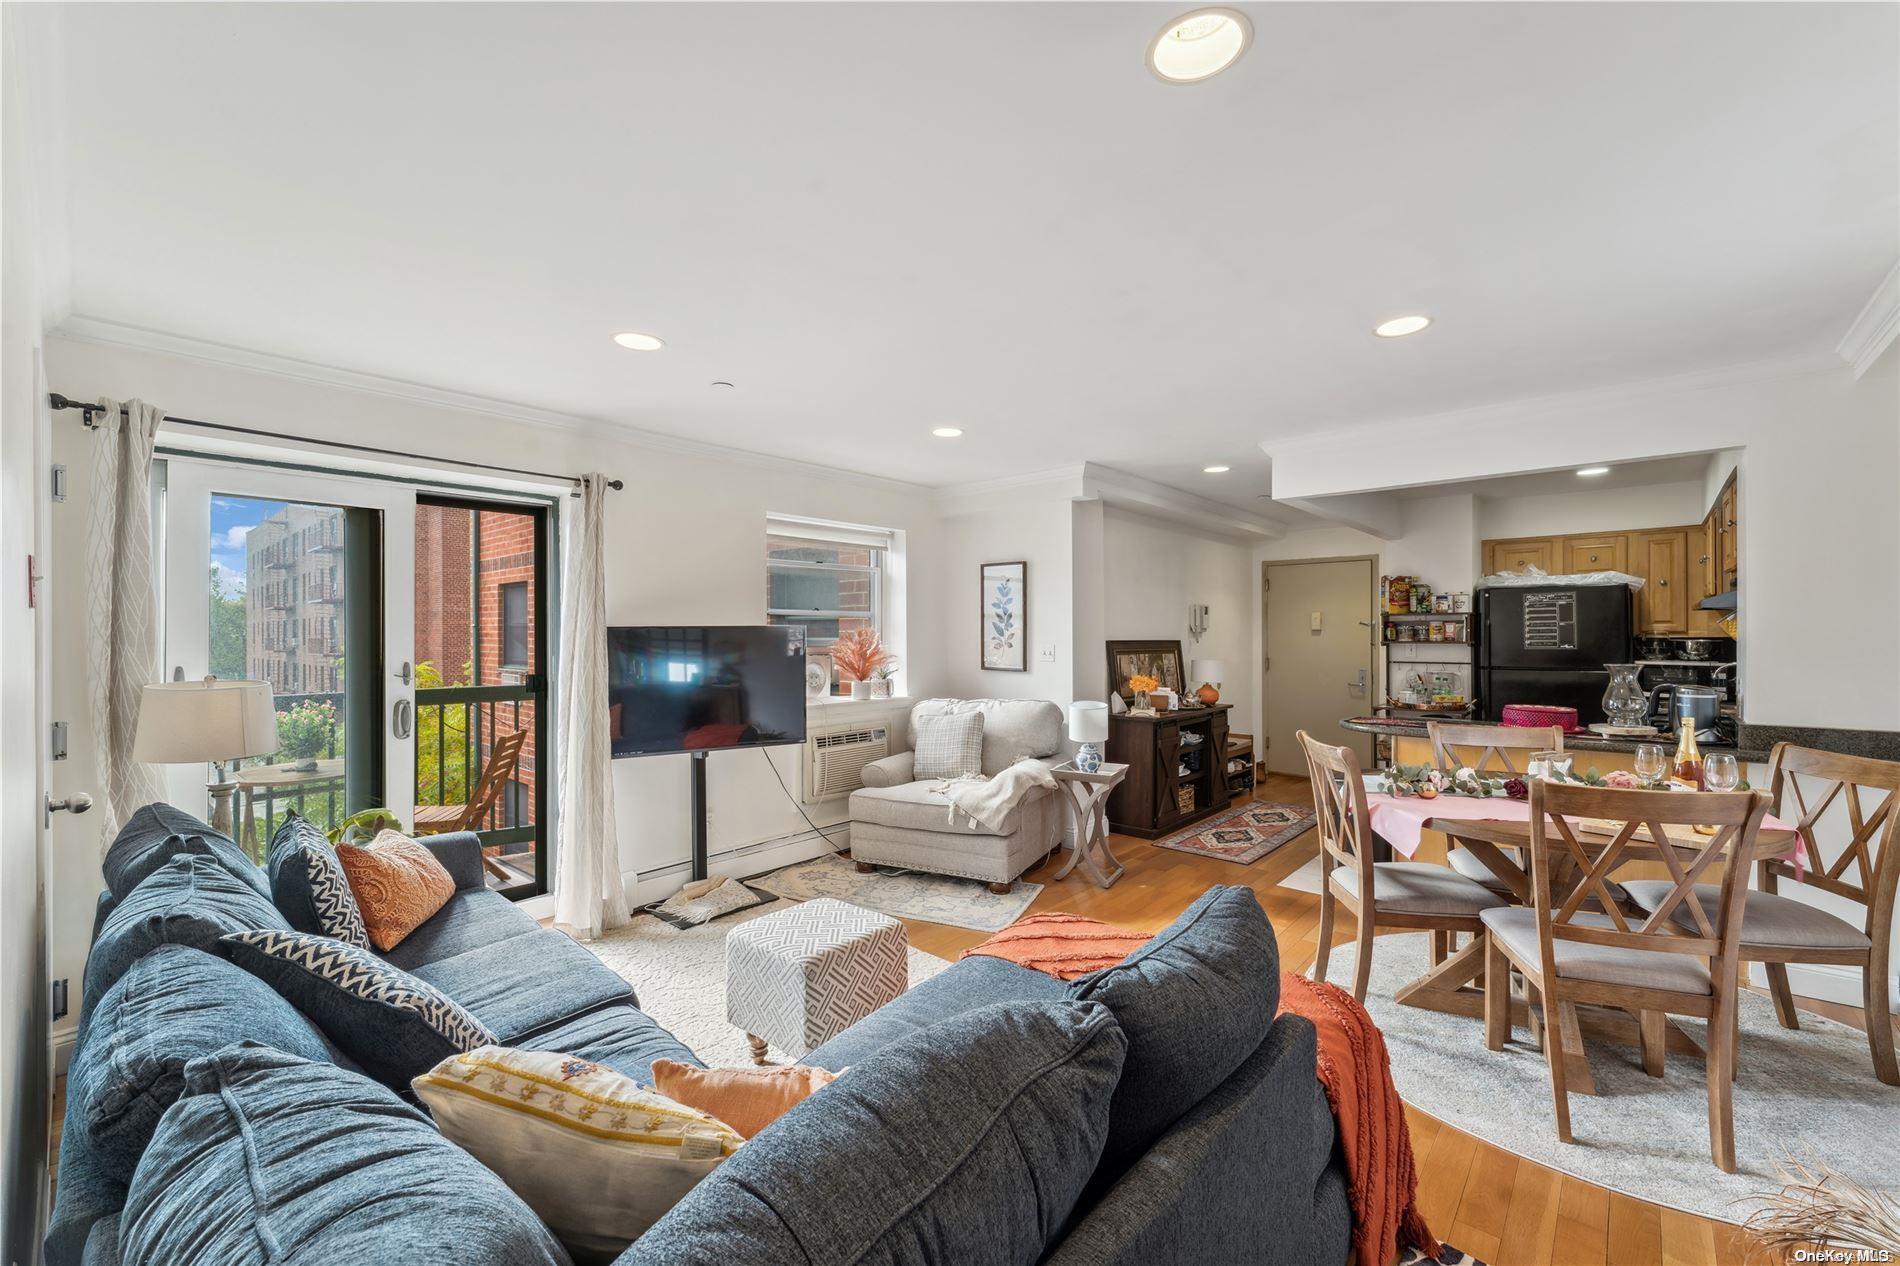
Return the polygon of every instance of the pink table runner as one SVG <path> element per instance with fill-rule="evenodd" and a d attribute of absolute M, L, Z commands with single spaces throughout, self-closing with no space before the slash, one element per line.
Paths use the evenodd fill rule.
<path fill-rule="evenodd" d="M 1399 853 L 1409 858 L 1417 853 L 1425 821 L 1433 818 L 1496 821 L 1530 822 L 1529 801 L 1498 797 L 1478 797 L 1441 794 L 1431 800 L 1414 796 L 1402 797 L 1369 791 L 1366 797 L 1372 829 Z M 1763 820 L 1762 829 L 1793 831 L 1794 826 L 1770 815 Z M 1797 835 L 1792 851 L 1797 870 L 1805 867 L 1805 848 Z"/>

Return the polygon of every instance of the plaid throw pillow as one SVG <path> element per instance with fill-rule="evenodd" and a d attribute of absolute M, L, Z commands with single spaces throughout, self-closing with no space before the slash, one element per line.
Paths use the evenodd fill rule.
<path fill-rule="evenodd" d="M 983 715 L 979 712 L 928 716 L 917 721 L 914 757 L 914 775 L 917 780 L 978 778 L 982 776 L 981 757 L 982 753 Z"/>

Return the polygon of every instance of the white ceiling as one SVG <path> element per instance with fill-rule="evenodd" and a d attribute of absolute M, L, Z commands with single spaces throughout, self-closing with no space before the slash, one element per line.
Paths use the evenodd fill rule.
<path fill-rule="evenodd" d="M 1702 482 L 1711 462 L 1708 453 L 1614 463 L 1605 474 L 1584 478 L 1569 469 L 1409 487 L 1395 493 L 1402 501 L 1461 494 L 1490 498 L 1511 498 L 1582 493 L 1612 489 Z"/>
<path fill-rule="evenodd" d="M 65 13 L 74 313 L 739 447 L 938 485 L 1094 461 L 1257 510 L 1268 472 L 1257 443 L 1360 419 L 1408 416 L 1832 348 L 1900 252 L 1900 9 L 1891 4 L 1248 4 L 1257 40 L 1233 70 L 1199 87 L 1162 85 L 1141 64 L 1146 40 L 1184 4 L 699 4 L 695 5 L 78 5 Z M 1439 319 L 1423 336 L 1372 339 L 1374 321 L 1417 309 Z M 666 351 L 626 353 L 608 340 L 623 328 L 661 334 Z M 968 432 L 953 444 L 926 434 L 948 422 Z"/>

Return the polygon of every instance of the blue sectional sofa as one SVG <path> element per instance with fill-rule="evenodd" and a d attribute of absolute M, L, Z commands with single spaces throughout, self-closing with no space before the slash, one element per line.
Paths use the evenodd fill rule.
<path fill-rule="evenodd" d="M 623 1266 L 805 1262 L 1002 1263 L 1341 1262 L 1347 1255 L 1351 1220 L 1334 1124 L 1314 1075 L 1314 1031 L 1299 1017 L 1276 1017 L 1278 965 L 1272 932 L 1250 890 L 1217 888 L 1121 965 L 1069 984 L 994 958 L 965 959 L 808 1056 L 808 1062 L 850 1071 L 753 1139 L 616 1260 Z M 263 872 L 203 823 L 157 805 L 128 823 L 134 865 L 108 864 L 67 1093 L 54 1211 L 44 1256 L 54 1266 L 160 1262 L 567 1262 L 568 1254 L 496 1178 L 438 1134 L 415 1102 L 364 1075 L 315 1022 L 216 951 L 219 935 L 284 925 Z M 462 1004 L 505 1044 L 574 1054 L 648 1083 L 653 1060 L 700 1061 L 641 1010 L 629 985 L 582 947 L 485 889 L 476 838 L 460 834 L 425 840 L 459 884 L 448 905 L 383 957 Z"/>

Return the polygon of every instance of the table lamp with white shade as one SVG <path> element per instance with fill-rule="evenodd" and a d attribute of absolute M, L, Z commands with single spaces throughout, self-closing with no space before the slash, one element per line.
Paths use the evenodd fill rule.
<path fill-rule="evenodd" d="M 1195 697 L 1204 705 L 1211 706 L 1218 702 L 1220 697 L 1218 686 L 1224 679 L 1224 666 L 1220 660 L 1196 658 L 1191 661 L 1190 681 L 1198 679 L 1201 683 Z"/>
<path fill-rule="evenodd" d="M 211 827 L 229 836 L 233 829 L 232 799 L 236 784 L 226 779 L 226 762 L 244 757 L 270 755 L 279 747 L 273 692 L 268 682 L 259 680 L 224 680 L 208 676 L 200 681 L 152 683 L 143 688 L 133 753 L 134 759 L 151 764 L 213 764 L 215 778 L 207 787 L 212 803 Z"/>
<path fill-rule="evenodd" d="M 1103 753 L 1100 745 L 1107 740 L 1109 727 L 1109 711 L 1107 702 L 1078 701 L 1071 703 L 1069 711 L 1069 738 L 1080 745 L 1074 760 L 1075 767 L 1086 773 L 1097 773 L 1103 764 Z"/>

